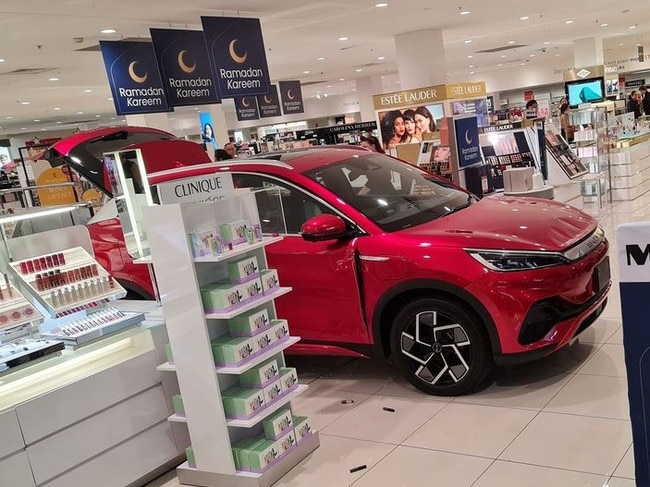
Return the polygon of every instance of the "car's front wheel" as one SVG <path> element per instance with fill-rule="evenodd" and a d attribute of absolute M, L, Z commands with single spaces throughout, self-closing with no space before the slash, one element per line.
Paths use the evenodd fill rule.
<path fill-rule="evenodd" d="M 390 338 L 391 350 L 396 363 L 409 382 L 419 389 L 431 395 L 451 396 L 467 394 L 473 391 L 484 382 L 494 369 L 489 340 L 486 330 L 476 318 L 455 303 L 436 298 L 425 298 L 408 303 L 398 314 L 393 323 Z"/>

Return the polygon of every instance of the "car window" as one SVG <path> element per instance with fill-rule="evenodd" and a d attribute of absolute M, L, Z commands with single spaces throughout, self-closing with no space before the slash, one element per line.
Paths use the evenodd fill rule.
<path fill-rule="evenodd" d="M 315 199 L 300 189 L 276 179 L 260 175 L 235 173 L 232 178 L 235 188 L 250 188 L 256 190 L 255 194 L 263 232 L 272 233 L 299 234 L 303 224 L 312 217 L 325 213 L 334 213 L 330 208 Z"/>

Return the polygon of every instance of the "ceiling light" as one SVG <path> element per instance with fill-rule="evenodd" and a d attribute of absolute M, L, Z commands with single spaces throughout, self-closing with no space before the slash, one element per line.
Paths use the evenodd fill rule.
<path fill-rule="evenodd" d="M 325 57 L 321 57 L 317 58 L 317 61 L 321 61 L 325 60 Z"/>
<path fill-rule="evenodd" d="M 21 101 L 21 105 L 28 105 L 31 103 L 27 101 L 23 101 L 22 103 Z"/>
<path fill-rule="evenodd" d="M 328 85 L 325 87 L 329 88 L 332 88 L 332 85 Z"/>
<path fill-rule="evenodd" d="M 555 56 L 558 57 L 561 55 L 558 53 L 556 53 Z"/>
<path fill-rule="evenodd" d="M 470 71 L 469 74 L 475 74 L 475 71 Z"/>
<path fill-rule="evenodd" d="M 600 24 L 601 27 L 605 27 L 609 25 L 608 23 L 604 23 Z"/>
<path fill-rule="evenodd" d="M 628 27 L 630 28 L 628 29 L 633 29 L 637 28 L 637 25 L 633 25 Z"/>
<path fill-rule="evenodd" d="M 501 67 L 504 65 L 501 63 L 496 66 Z"/>
<path fill-rule="evenodd" d="M 7 60 L 3 58 L 0 58 L 0 63 L 3 62 L 5 62 Z"/>
<path fill-rule="evenodd" d="M 40 122 L 40 119 L 35 119 L 32 121 L 36 122 Z"/>
<path fill-rule="evenodd" d="M 362 72 L 364 70 L 362 68 L 358 68 L 354 71 L 358 72 Z"/>
<path fill-rule="evenodd" d="M 468 39 L 463 42 L 466 44 L 472 43 L 472 40 L 470 39 Z"/>
<path fill-rule="evenodd" d="M 546 41 L 542 43 L 545 45 L 549 45 L 551 43 L 548 41 Z"/>
<path fill-rule="evenodd" d="M 88 93 L 92 92 L 92 89 L 84 89 L 83 91 L 84 93 Z"/>
<path fill-rule="evenodd" d="M 103 29 L 99 32 L 102 34 L 113 34 L 117 32 L 117 30 L 112 28 L 106 28 L 108 29 Z"/>
<path fill-rule="evenodd" d="M 460 10 L 460 15 L 468 15 L 472 12 L 468 10 L 462 10 L 461 12 Z"/>
<path fill-rule="evenodd" d="M 339 37 L 338 40 L 341 41 L 345 41 L 349 40 L 349 37 L 343 36 L 344 37 Z"/>
<path fill-rule="evenodd" d="M 380 60 L 385 60 L 385 56 L 378 56 L 377 59 Z"/>
<path fill-rule="evenodd" d="M 527 63 L 521 62 L 523 63 L 520 63 L 521 66 L 523 66 Z"/>
<path fill-rule="evenodd" d="M 95 116 L 96 118 L 100 118 L 102 116 L 100 114 L 96 114 Z"/>
<path fill-rule="evenodd" d="M 345 78 L 340 78 L 339 81 L 345 81 Z"/>
<path fill-rule="evenodd" d="M 468 66 L 470 68 L 474 68 L 476 66 L 472 64 Z"/>
<path fill-rule="evenodd" d="M 528 16 L 523 16 L 518 19 L 524 21 L 524 20 L 528 20 L 531 18 Z"/>
<path fill-rule="evenodd" d="M 529 54 L 529 58 L 530 56 L 531 58 L 537 56 L 534 54 Z"/>
<path fill-rule="evenodd" d="M 308 74 L 311 72 L 309 70 L 305 70 L 304 72 L 303 70 L 303 74 Z"/>
<path fill-rule="evenodd" d="M 57 77 L 51 77 L 47 80 L 50 81 L 59 81 L 59 78 Z"/>
<path fill-rule="evenodd" d="M 508 56 L 506 54 L 502 54 L 501 57 L 502 58 L 504 58 Z"/>
<path fill-rule="evenodd" d="M 475 56 L 471 55 L 468 55 L 467 58 L 469 59 L 471 59 Z"/>
<path fill-rule="evenodd" d="M 55 122 L 58 124 L 62 124 L 62 122 L 60 121 Z"/>
<path fill-rule="evenodd" d="M 13 116 L 6 116 L 5 118 L 9 120 L 9 119 L 13 119 Z"/>
<path fill-rule="evenodd" d="M 376 6 L 375 7 L 379 8 L 383 8 L 388 7 L 388 3 L 378 3 L 374 5 Z"/>
<path fill-rule="evenodd" d="M 510 40 L 509 42 L 508 40 L 508 44 L 513 45 L 511 44 L 515 44 L 515 41 L 514 40 Z"/>
<path fill-rule="evenodd" d="M 83 111 L 76 112 L 78 113 L 76 114 L 80 115 L 84 113 Z"/>
<path fill-rule="evenodd" d="M 59 107 L 55 107 L 54 106 L 53 110 L 57 111 L 62 109 Z"/>
<path fill-rule="evenodd" d="M 574 23 L 574 20 L 567 20 L 566 19 L 565 24 L 570 24 Z"/>

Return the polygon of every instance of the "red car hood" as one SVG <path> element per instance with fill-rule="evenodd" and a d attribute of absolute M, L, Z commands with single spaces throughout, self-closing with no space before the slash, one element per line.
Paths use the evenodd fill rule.
<path fill-rule="evenodd" d="M 590 234 L 597 226 L 597 221 L 589 215 L 569 205 L 542 199 L 530 198 L 488 197 L 457 212 L 425 224 L 397 232 L 396 235 L 416 239 L 421 243 L 423 238 L 436 245 L 456 245 L 466 247 L 511 250 L 540 250 L 559 251 L 570 247 Z"/>

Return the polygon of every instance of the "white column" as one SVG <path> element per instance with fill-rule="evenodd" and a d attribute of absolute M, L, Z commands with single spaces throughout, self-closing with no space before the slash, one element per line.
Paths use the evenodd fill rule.
<path fill-rule="evenodd" d="M 577 68 L 604 65 L 604 60 L 603 43 L 601 38 L 591 37 L 578 39 L 573 41 L 574 59 L 575 67 Z"/>
<path fill-rule="evenodd" d="M 447 83 L 447 70 L 442 30 L 420 30 L 397 35 L 395 37 L 396 54 L 398 59 L 398 67 L 401 83 L 401 90 L 406 90 Z"/>
<path fill-rule="evenodd" d="M 142 126 L 160 129 L 171 133 L 171 129 L 167 112 L 163 113 L 139 114 L 130 115 L 126 115 L 126 123 L 130 126 Z"/>
<path fill-rule="evenodd" d="M 375 120 L 375 113 L 372 96 L 383 93 L 383 89 L 382 82 L 380 77 L 365 77 L 356 80 L 357 88 L 357 94 L 359 101 L 359 109 L 361 117 L 361 121 L 366 122 Z"/>

